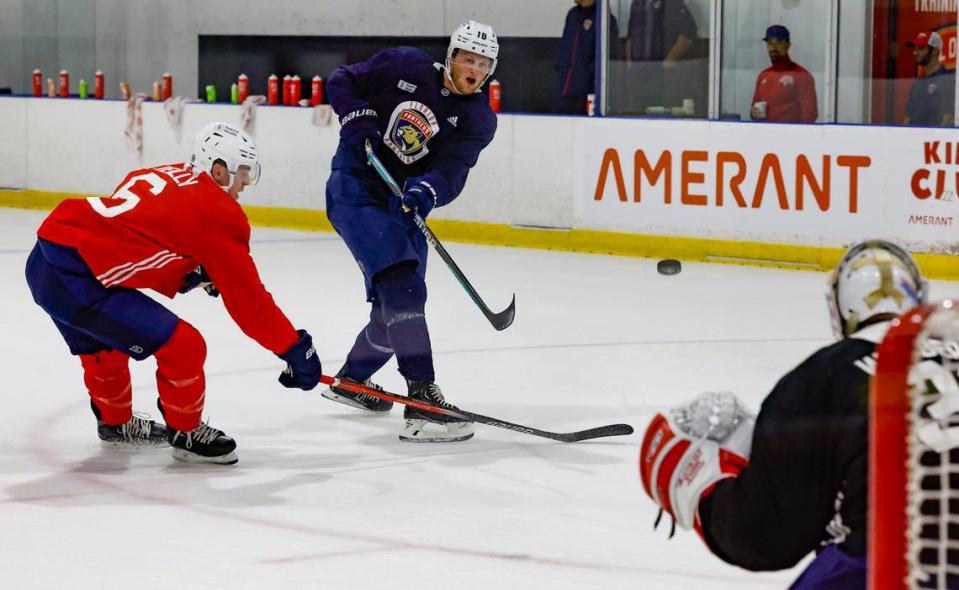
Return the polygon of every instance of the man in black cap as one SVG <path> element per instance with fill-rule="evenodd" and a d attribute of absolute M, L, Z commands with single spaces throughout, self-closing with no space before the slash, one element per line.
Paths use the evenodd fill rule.
<path fill-rule="evenodd" d="M 917 35 L 914 40 L 907 42 L 907 46 L 912 48 L 916 64 L 924 68 L 924 76 L 916 79 L 911 85 L 904 121 L 904 125 L 929 126 L 952 126 L 954 121 L 955 83 L 955 75 L 942 66 L 940 59 L 943 43 L 939 34 L 935 32 L 927 33 L 923 32 Z"/>
<path fill-rule="evenodd" d="M 753 120 L 773 122 L 792 122 L 813 123 L 818 117 L 817 98 L 814 79 L 808 70 L 791 60 L 788 53 L 791 45 L 789 29 L 782 25 L 773 25 L 768 27 L 764 38 L 771 65 L 760 73 L 757 79 L 750 115 Z"/>

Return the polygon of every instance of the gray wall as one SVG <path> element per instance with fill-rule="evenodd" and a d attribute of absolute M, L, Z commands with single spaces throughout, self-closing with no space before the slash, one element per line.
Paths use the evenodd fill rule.
<path fill-rule="evenodd" d="M 175 94 L 197 88 L 199 34 L 278 35 L 444 36 L 469 17 L 490 24 L 503 36 L 560 36 L 566 11 L 574 3 L 570 0 L 391 0 L 206 0 L 199 2 L 173 0 L 0 0 L 0 86 L 13 86 L 15 92 L 29 92 L 31 71 L 38 66 L 48 78 L 64 67 L 70 70 L 73 91 L 79 78 L 91 79 L 95 68 L 105 71 L 107 97 L 119 96 L 118 81 L 128 80 L 135 92 L 150 92 L 152 83 L 168 71 L 174 76 Z"/>
<path fill-rule="evenodd" d="M 22 6 L 22 0 L 0 0 L 0 43 L 0 87 L 13 87 L 15 92 L 22 92 L 23 66 Z"/>

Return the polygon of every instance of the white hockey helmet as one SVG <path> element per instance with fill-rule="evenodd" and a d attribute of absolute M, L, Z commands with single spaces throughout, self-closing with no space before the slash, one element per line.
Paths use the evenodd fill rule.
<path fill-rule="evenodd" d="M 229 172 L 231 185 L 240 166 L 248 166 L 250 184 L 255 186 L 261 175 L 257 149 L 251 138 L 241 130 L 226 123 L 220 122 L 213 122 L 204 127 L 195 137 L 194 150 L 191 156 L 190 165 L 197 172 L 210 172 L 213 165 L 217 160 L 222 161 Z"/>
<path fill-rule="evenodd" d="M 918 267 L 908 252 L 894 244 L 883 240 L 867 240 L 851 246 L 830 276 L 827 296 L 834 333 L 838 339 L 856 332 L 867 319 L 880 314 L 890 314 L 899 315 L 927 300 L 927 284 Z"/>
<path fill-rule="evenodd" d="M 452 33 L 446 56 L 445 65 L 446 75 L 452 82 L 451 73 L 451 64 L 454 53 L 458 50 L 466 50 L 486 57 L 491 60 L 490 69 L 480 86 L 481 88 L 493 74 L 497 65 L 499 48 L 497 37 L 491 26 L 470 20 L 461 25 Z"/>

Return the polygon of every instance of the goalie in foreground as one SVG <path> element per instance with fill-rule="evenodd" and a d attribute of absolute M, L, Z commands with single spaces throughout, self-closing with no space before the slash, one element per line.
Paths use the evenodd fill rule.
<path fill-rule="evenodd" d="M 706 393 L 687 404 L 655 416 L 646 432 L 639 457 L 639 468 L 645 492 L 683 528 L 696 530 L 711 551 L 726 562 L 754 571 L 789 569 L 814 550 L 818 555 L 790 588 L 794 590 L 864 590 L 866 586 L 866 546 L 869 380 L 875 366 L 874 353 L 894 317 L 926 301 L 926 284 L 909 253 L 886 241 L 867 241 L 851 246 L 830 278 L 827 297 L 835 333 L 839 341 L 816 352 L 781 379 L 763 402 L 759 415 L 754 418 L 731 393 Z"/>

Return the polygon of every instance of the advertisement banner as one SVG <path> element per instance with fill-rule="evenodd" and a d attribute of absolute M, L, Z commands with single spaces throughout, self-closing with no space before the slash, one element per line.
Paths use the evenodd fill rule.
<path fill-rule="evenodd" d="M 959 145 L 955 132 L 924 129 L 909 131 L 906 140 L 900 141 L 901 134 L 890 133 L 888 194 L 890 219 L 893 223 L 893 235 L 910 244 L 922 244 L 926 252 L 959 254 Z"/>
<path fill-rule="evenodd" d="M 952 253 L 959 242 L 957 180 L 959 173 L 959 143 L 945 141 L 949 133 L 923 129 L 625 120 L 593 121 L 577 129 L 576 217 L 578 227 L 648 234 L 838 247 L 866 237 L 894 238 L 915 251 Z"/>

